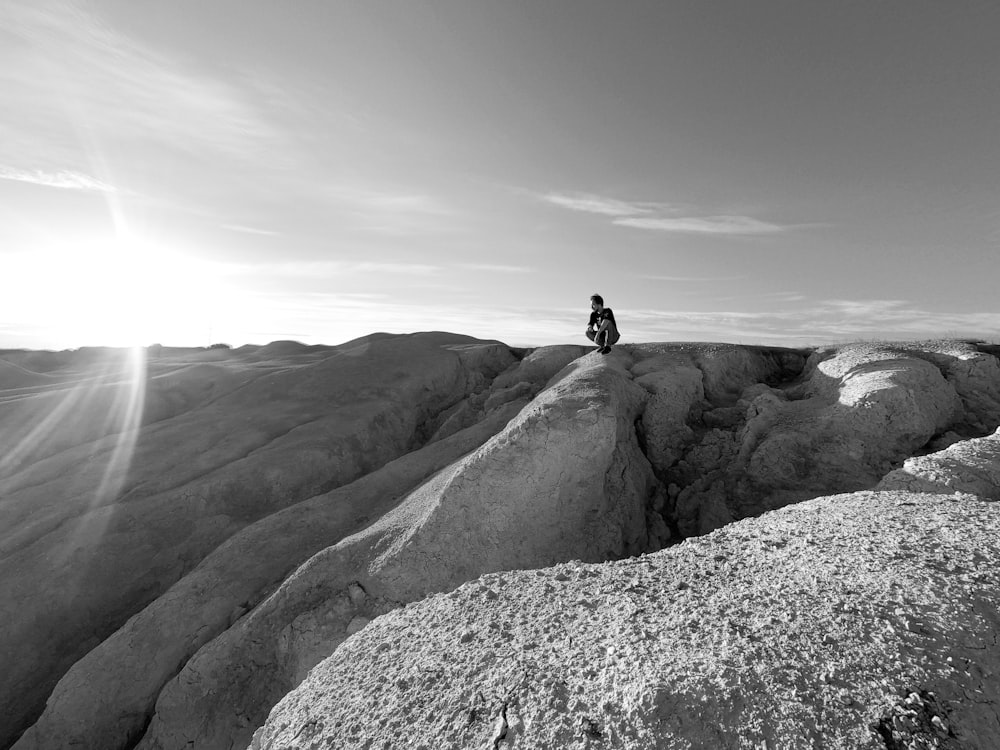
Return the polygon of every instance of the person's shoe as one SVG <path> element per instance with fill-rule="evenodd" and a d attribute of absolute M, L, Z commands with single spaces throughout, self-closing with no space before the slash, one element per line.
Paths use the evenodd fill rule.
<path fill-rule="evenodd" d="M 612 350 L 611 346 L 605 346 L 601 348 L 598 350 L 602 353 L 601 354 L 605 355 L 609 354 Z"/>

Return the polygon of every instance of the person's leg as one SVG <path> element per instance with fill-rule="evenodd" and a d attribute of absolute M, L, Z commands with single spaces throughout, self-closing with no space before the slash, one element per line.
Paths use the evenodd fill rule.
<path fill-rule="evenodd" d="M 609 323 L 602 337 L 603 343 L 600 350 L 602 354 L 607 354 L 611 352 L 612 345 L 618 341 L 620 337 L 616 327 L 613 323 Z"/>

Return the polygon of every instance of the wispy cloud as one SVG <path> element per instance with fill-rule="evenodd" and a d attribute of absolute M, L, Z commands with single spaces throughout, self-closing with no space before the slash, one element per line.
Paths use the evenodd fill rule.
<path fill-rule="evenodd" d="M 453 210 L 444 204 L 441 200 L 426 194 L 390 188 L 370 188 L 355 186 L 341 185 L 327 188 L 324 193 L 330 201 L 361 213 L 372 214 L 405 214 L 431 216 L 448 216 L 454 214 Z"/>
<path fill-rule="evenodd" d="M 105 23 L 88 5 L 72 0 L 38 4 L 24 0 L 8 0 L 0 6 L 0 27 L 12 35 L 12 42 L 0 48 L 0 85 L 4 92 L 9 131 L 0 145 L 0 158 L 20 166 L 57 165 L 86 173 L 86 150 L 107 140 L 124 146 L 135 140 L 158 143 L 162 148 L 252 158 L 278 150 L 261 148 L 266 143 L 277 145 L 274 132 L 241 89 L 200 72 L 130 38 Z"/>
<path fill-rule="evenodd" d="M 47 172 L 40 170 L 32 170 L 16 169 L 0 165 L 0 179 L 34 184 L 38 185 L 65 189 L 112 193 L 117 191 L 115 187 L 83 173 L 65 170 L 54 172 Z"/>
<path fill-rule="evenodd" d="M 661 204 L 631 202 L 584 193 L 563 194 L 559 193 L 548 193 L 540 196 L 542 200 L 567 209 L 575 211 L 615 217 L 627 217 L 648 214 L 662 206 Z"/>
<path fill-rule="evenodd" d="M 734 216 L 720 215 L 718 216 L 666 218 L 657 217 L 617 218 L 613 223 L 617 225 L 641 229 L 665 232 L 722 235 L 748 235 L 771 234 L 785 231 L 787 227 L 744 216 Z"/>
<path fill-rule="evenodd" d="M 267 236 L 274 236 L 280 234 L 276 231 L 263 229 L 241 225 L 231 224 L 227 224 L 222 227 L 234 232 Z"/>
<path fill-rule="evenodd" d="M 565 209 L 609 217 L 614 225 L 651 231 L 723 236 L 775 234 L 786 231 L 792 227 L 762 220 L 749 216 L 723 214 L 693 215 L 691 206 L 650 201 L 627 201 L 585 193 L 550 193 L 537 196 L 542 200 Z"/>
<path fill-rule="evenodd" d="M 283 277 L 288 278 L 335 279 L 354 274 L 392 274 L 426 276 L 441 272 L 442 267 L 429 264 L 383 261 L 361 262 L 337 260 L 323 260 L 319 261 L 296 261 L 272 263 L 244 264 L 226 264 L 219 267 L 222 273 L 233 276 L 255 276 L 263 278 Z"/>
<path fill-rule="evenodd" d="M 521 274 L 534 272 L 535 269 L 525 266 L 521 266 L 497 264 L 473 263 L 465 263 L 460 266 L 469 270 L 493 273 L 498 273 Z"/>
<path fill-rule="evenodd" d="M 438 266 L 427 264 L 383 262 L 363 262 L 365 263 L 351 264 L 347 267 L 351 270 L 362 273 L 388 273 L 412 275 L 430 275 L 438 272 L 442 269 Z"/>
<path fill-rule="evenodd" d="M 706 311 L 630 310 L 620 307 L 615 314 L 622 322 L 622 328 L 629 331 L 638 341 L 691 340 L 714 340 L 770 343 L 796 345 L 872 339 L 909 339 L 933 337 L 996 336 L 1000 333 L 1000 312 L 944 312 L 930 310 L 908 301 L 895 299 L 811 300 L 796 296 L 788 296 L 787 306 L 763 311 L 746 310 Z"/>
<path fill-rule="evenodd" d="M 460 214 L 448 203 L 436 196 L 395 186 L 377 186 L 338 185 L 321 188 L 317 197 L 328 207 L 350 220 L 350 227 L 364 231 L 398 236 L 455 231 Z"/>
<path fill-rule="evenodd" d="M 715 282 L 738 280 L 745 277 L 741 276 L 723 276 L 699 277 L 661 275 L 635 274 L 635 277 L 650 280 L 684 283 Z"/>

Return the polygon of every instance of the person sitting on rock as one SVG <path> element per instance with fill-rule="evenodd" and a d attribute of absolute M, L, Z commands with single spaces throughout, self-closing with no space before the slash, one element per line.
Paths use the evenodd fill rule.
<path fill-rule="evenodd" d="M 605 307 L 602 295 L 595 294 L 590 297 L 592 310 L 587 328 L 585 332 L 586 336 L 597 344 L 596 350 L 604 354 L 611 353 L 611 346 L 619 340 L 620 336 L 613 312 L 610 308 Z"/>

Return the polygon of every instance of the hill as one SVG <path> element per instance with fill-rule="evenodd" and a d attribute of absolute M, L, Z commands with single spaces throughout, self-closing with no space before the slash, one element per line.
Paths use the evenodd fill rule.
<path fill-rule="evenodd" d="M 15 707 L 0 747 L 157 748 L 248 746 L 269 747 L 402 743 L 415 730 L 428 746 L 565 747 L 606 742 L 624 747 L 697 747 L 709 725 L 720 747 L 737 747 L 750 735 L 779 748 L 828 730 L 847 743 L 893 735 L 892 711 L 911 711 L 910 692 L 939 713 L 965 717 L 937 739 L 976 747 L 984 718 L 955 708 L 956 675 L 874 667 L 874 650 L 842 661 L 859 711 L 838 722 L 787 686 L 817 670 L 821 648 L 808 649 L 790 632 L 817 633 L 830 613 L 803 593 L 800 606 L 778 610 L 764 583 L 792 591 L 859 566 L 855 588 L 837 589 L 837 601 L 858 611 L 859 632 L 878 625 L 866 602 L 898 558 L 864 552 L 946 518 L 951 531 L 932 559 L 962 559 L 960 579 L 935 598 L 920 592 L 930 558 L 912 554 L 913 569 L 900 576 L 900 618 L 990 634 L 997 621 L 991 566 L 996 564 L 991 500 L 999 496 L 995 429 L 1000 423 L 1000 365 L 994 353 L 965 342 L 852 345 L 811 350 L 690 343 L 625 345 L 606 358 L 575 345 L 522 350 L 451 333 L 371 336 L 339 347 L 304 347 L 293 342 L 203 353 L 161 351 L 140 366 L 117 354 L 66 362 L 44 373 L 63 385 L 19 379 L 0 402 L 0 435 L 15 448 L 0 461 L 0 606 L 5 625 L 0 669 L 10 676 L 0 702 Z M 650 617 L 632 655 L 614 646 L 631 601 Z M 513 689 L 506 668 L 533 660 L 557 676 Z M 669 665 L 688 647 L 712 657 L 685 683 Z M 577 645 L 567 644 L 558 612 L 567 599 L 590 602 L 575 615 Z M 764 646 L 725 650 L 716 643 L 742 630 L 759 630 Z M 712 596 L 735 601 L 751 582 L 763 588 L 727 615 Z M 716 707 L 682 731 L 663 715 L 694 716 L 707 699 Z M 935 635 L 919 647 L 944 659 L 945 640 Z M 426 666 L 439 677 L 423 682 L 400 676 Z M 397 686 L 391 695 L 364 687 L 383 677 Z M 466 608 L 463 628 L 455 632 L 452 601 Z M 794 706 L 791 718 L 774 723 L 778 706 Z M 783 544 L 767 545 L 771 527 L 782 528 Z M 814 521 L 818 541 L 797 550 Z M 983 678 L 985 701 L 996 701 L 995 685 Z M 593 703 L 605 684 L 610 708 Z M 22 359 L 4 354 L 10 365 L 31 372 Z M 417 718 L 434 694 L 434 716 Z M 976 608 L 959 602 L 981 588 Z M 642 580 L 633 597 L 622 580 Z M 481 699 L 465 689 L 482 680 Z"/>

